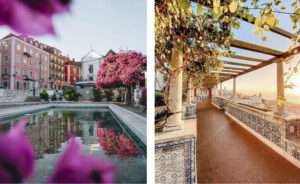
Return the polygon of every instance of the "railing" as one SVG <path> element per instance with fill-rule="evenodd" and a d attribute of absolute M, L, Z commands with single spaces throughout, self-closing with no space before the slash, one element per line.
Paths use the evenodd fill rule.
<path fill-rule="evenodd" d="M 225 109 L 227 105 L 227 102 L 230 101 L 226 99 L 221 97 L 213 97 L 212 100 L 212 104 L 216 106 L 217 106 L 217 108 L 221 109 Z"/>
<path fill-rule="evenodd" d="M 8 79 L 8 74 L 4 74 L 2 75 L 3 79 Z"/>
<path fill-rule="evenodd" d="M 275 115 L 274 113 L 264 109 L 261 109 L 242 104 L 238 104 L 230 100 L 219 97 L 213 97 L 212 102 L 215 106 L 220 107 L 220 109 L 225 109 L 225 113 L 241 125 L 245 127 L 255 133 L 253 134 L 256 136 L 268 145 L 273 148 L 278 149 L 279 148 L 287 153 L 292 157 L 300 161 L 300 145 L 292 141 L 293 138 L 300 136 L 300 118 L 296 116 L 283 116 L 285 117 Z"/>

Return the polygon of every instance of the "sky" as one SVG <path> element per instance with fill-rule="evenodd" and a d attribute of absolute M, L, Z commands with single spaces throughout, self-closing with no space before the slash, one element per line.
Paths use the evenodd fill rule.
<path fill-rule="evenodd" d="M 260 92 L 264 95 L 267 96 L 271 94 L 275 95 L 277 82 L 276 64 L 272 64 L 262 68 L 241 76 L 237 78 L 236 82 L 237 86 L 237 91 L 248 95 L 257 94 Z M 276 34 L 271 32 L 267 33 L 267 42 L 261 41 L 261 36 L 257 36 L 253 33 L 254 31 L 254 25 L 244 22 L 243 22 L 239 30 L 234 30 L 235 35 L 235 39 L 236 39 L 263 46 L 284 52 L 287 51 L 290 44 L 291 43 L 289 39 Z M 285 90 L 287 95 L 288 101 L 293 101 L 292 96 L 298 95 L 298 103 L 300 103 L 300 74 L 296 73 L 291 77 L 290 81 L 296 83 L 297 87 L 293 90 L 287 89 Z M 279 21 L 278 27 L 290 32 L 294 33 L 296 31 L 292 29 L 292 23 L 289 16 L 281 14 L 276 14 Z M 247 56 L 252 57 L 264 59 L 268 59 L 272 57 L 268 55 L 233 48 L 232 50 L 235 51 L 239 55 Z M 225 87 L 229 90 L 232 90 L 233 83 L 232 79 L 223 83 L 223 87 Z M 287 5 L 287 9 L 284 11 L 291 12 L 290 5 L 292 1 L 288 0 L 283 2 Z M 242 60 L 230 58 L 224 58 L 224 60 L 229 60 L 238 62 Z M 295 58 L 291 64 L 294 66 L 299 59 L 299 58 Z M 289 65 L 285 65 L 284 67 L 285 73 L 288 69 Z M 253 62 L 249 61 L 248 64 L 257 64 L 257 62 Z M 251 11 L 255 14 L 259 12 Z M 246 63 L 248 62 L 242 61 Z"/>
<path fill-rule="evenodd" d="M 135 50 L 146 54 L 146 31 L 147 13 L 146 0 L 73 0 L 71 8 L 71 13 L 55 15 L 54 19 L 54 23 L 57 35 L 56 36 L 50 35 L 37 37 L 33 37 L 41 42 L 55 47 L 61 50 L 64 55 L 68 55 L 78 61 L 91 49 L 91 44 L 95 51 L 102 55 L 104 55 L 111 49 L 117 52 L 120 50 Z M 13 31 L 7 27 L 1 26 L 0 29 L 0 36 L 1 38 Z"/>

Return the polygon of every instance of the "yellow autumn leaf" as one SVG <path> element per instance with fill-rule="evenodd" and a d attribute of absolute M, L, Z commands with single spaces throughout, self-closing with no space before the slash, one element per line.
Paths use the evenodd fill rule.
<path fill-rule="evenodd" d="M 258 16 L 255 20 L 255 23 L 254 23 L 256 27 L 261 27 L 262 25 L 262 19 L 259 17 Z"/>
<path fill-rule="evenodd" d="M 261 28 L 257 27 L 255 27 L 254 34 L 256 35 L 260 35 L 261 33 Z"/>
<path fill-rule="evenodd" d="M 200 15 L 201 15 L 201 13 L 206 9 L 199 3 L 197 3 L 197 14 Z"/>
<path fill-rule="evenodd" d="M 264 31 L 267 32 L 269 31 L 269 25 L 264 25 Z"/>
<path fill-rule="evenodd" d="M 231 13 L 235 13 L 237 9 L 238 5 L 238 4 L 236 0 L 233 0 L 229 5 L 229 9 Z"/>
<path fill-rule="evenodd" d="M 268 40 L 267 39 L 267 36 L 265 35 L 263 36 L 262 36 L 261 40 L 264 41 Z"/>
<path fill-rule="evenodd" d="M 280 7 L 281 10 L 285 10 L 286 9 L 286 5 L 284 4 L 283 3 Z"/>

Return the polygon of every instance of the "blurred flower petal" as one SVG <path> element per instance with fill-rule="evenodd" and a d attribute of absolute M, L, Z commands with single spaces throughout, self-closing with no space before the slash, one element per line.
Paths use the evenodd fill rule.
<path fill-rule="evenodd" d="M 56 13 L 60 13 L 70 11 L 70 0 L 42 0 L 44 1 L 38 0 L 9 0 L 11 1 L 4 0 L 0 0 L 0 25 L 7 25 L 17 32 L 25 34 L 35 35 L 50 34 L 55 34 L 54 28 L 52 20 L 52 16 Z"/>
<path fill-rule="evenodd" d="M 48 180 L 47 183 L 114 183 L 114 173 L 119 169 L 115 165 L 106 160 L 91 156 L 80 153 L 80 146 L 78 142 L 72 137 L 68 146 L 64 152 L 60 157 L 53 173 Z"/>
<path fill-rule="evenodd" d="M 8 182 L 6 183 L 20 182 L 24 180 L 27 180 L 31 178 L 34 172 L 34 153 L 29 141 L 24 132 L 24 128 L 27 122 L 27 119 L 22 119 L 16 126 L 11 129 L 8 133 L 0 135 L 0 149 L 1 147 L 0 156 L 0 182 Z"/>

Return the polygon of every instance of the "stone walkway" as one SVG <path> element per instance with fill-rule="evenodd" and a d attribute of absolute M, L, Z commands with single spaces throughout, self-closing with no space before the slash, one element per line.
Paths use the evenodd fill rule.
<path fill-rule="evenodd" d="M 224 114 L 224 111 L 219 110 L 212 105 L 210 100 L 208 100 L 197 104 L 197 177 L 197 183 L 239 183 L 243 182 L 260 183 L 300 183 L 300 170 L 295 166 L 268 147 L 253 136 Z"/>

